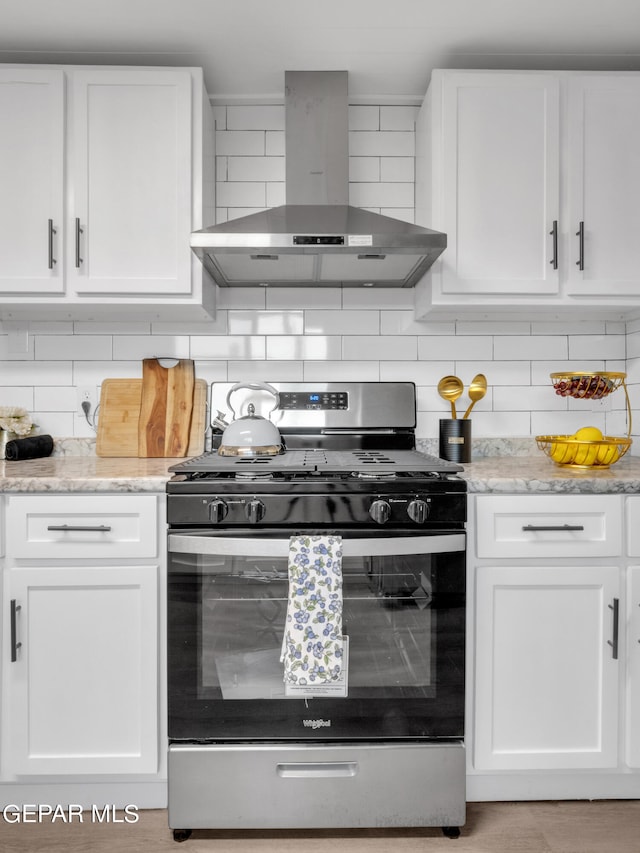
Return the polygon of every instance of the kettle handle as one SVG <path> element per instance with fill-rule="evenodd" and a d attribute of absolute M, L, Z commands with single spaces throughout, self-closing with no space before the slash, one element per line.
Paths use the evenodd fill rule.
<path fill-rule="evenodd" d="M 271 385 L 264 382 L 255 382 L 251 383 L 243 382 L 238 382 L 231 387 L 227 395 L 226 404 L 231 411 L 235 420 L 236 414 L 230 402 L 231 395 L 237 390 L 244 388 L 255 390 L 266 390 L 274 396 L 275 400 L 275 404 L 269 414 L 277 409 L 279 405 L 279 392 Z"/>

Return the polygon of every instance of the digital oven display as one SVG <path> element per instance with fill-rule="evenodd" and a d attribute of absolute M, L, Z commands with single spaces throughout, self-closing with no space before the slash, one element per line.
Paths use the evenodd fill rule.
<path fill-rule="evenodd" d="M 344 410 L 348 409 L 348 392 L 282 392 L 279 396 L 280 402 L 279 409 L 290 410 Z"/>

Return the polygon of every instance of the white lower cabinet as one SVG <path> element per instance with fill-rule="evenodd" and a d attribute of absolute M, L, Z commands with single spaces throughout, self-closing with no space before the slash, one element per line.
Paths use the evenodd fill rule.
<path fill-rule="evenodd" d="M 161 637 L 164 630 L 164 502 L 160 494 L 90 495 L 6 495 L 6 554 L 3 572 L 0 797 L 9 802 L 55 802 L 51 800 L 34 800 L 29 791 L 33 784 L 55 786 L 47 796 L 72 797 L 113 797 L 103 802 L 136 802 L 147 807 L 163 807 L 166 801 L 166 758 L 160 744 L 166 736 L 165 657 Z"/>
<path fill-rule="evenodd" d="M 640 787 L 640 618 L 640 497 L 617 494 L 471 495 L 469 511 L 467 713 L 468 795 L 471 800 L 605 798 L 635 798 Z"/>
<path fill-rule="evenodd" d="M 614 609 L 619 607 L 619 571 L 618 567 L 516 566 L 479 566 L 476 576 L 475 695 L 474 767 L 481 769 L 559 769 L 616 767 L 618 760 L 618 638 L 614 630 Z"/>
<path fill-rule="evenodd" d="M 7 574 L 7 598 L 15 627 L 10 633 L 6 685 L 10 698 L 6 725 L 11 734 L 7 766 L 16 774 L 95 774 L 154 773 L 158 765 L 158 656 L 157 623 L 158 600 L 157 565 L 104 567 L 87 566 L 68 568 L 52 567 L 10 569 Z"/>

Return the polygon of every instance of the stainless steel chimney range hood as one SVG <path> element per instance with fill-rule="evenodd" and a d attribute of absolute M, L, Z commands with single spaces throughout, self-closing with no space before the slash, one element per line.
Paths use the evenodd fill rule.
<path fill-rule="evenodd" d="M 191 236 L 191 247 L 219 286 L 359 286 L 413 287 L 446 247 L 446 234 L 348 205 L 348 115 L 347 72 L 285 72 L 286 142 L 286 204 L 195 232 Z"/>

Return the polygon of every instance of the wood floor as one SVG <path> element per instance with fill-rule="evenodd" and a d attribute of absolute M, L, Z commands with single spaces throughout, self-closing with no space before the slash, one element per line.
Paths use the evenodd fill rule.
<path fill-rule="evenodd" d="M 9 824 L 0 818 L 0 852 L 5 853 L 157 853 L 347 853 L 516 853 L 638 853 L 640 849 L 640 800 L 627 801 L 601 801 L 509 803 L 472 803 L 468 805 L 467 823 L 458 839 L 447 839 L 437 829 L 344 831 L 218 832 L 195 831 L 188 841 L 177 844 L 167 826 L 166 811 L 141 811 L 136 824 L 52 823 Z"/>

